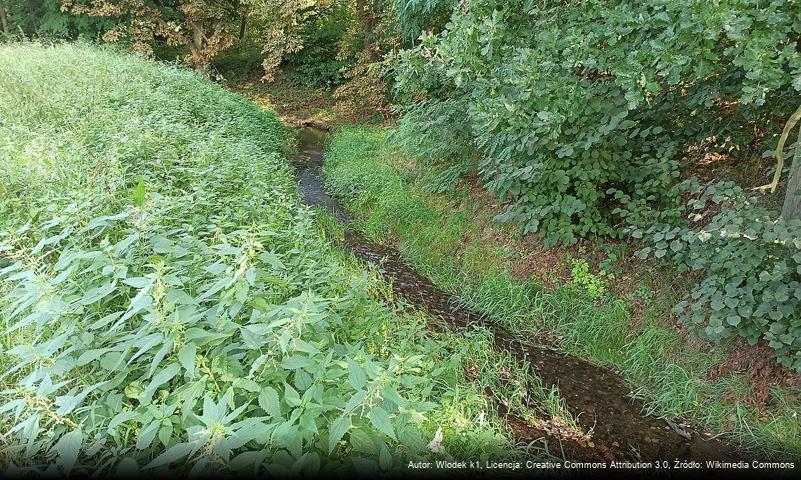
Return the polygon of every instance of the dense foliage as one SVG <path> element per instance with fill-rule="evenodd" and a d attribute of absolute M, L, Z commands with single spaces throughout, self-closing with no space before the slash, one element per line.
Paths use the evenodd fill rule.
<path fill-rule="evenodd" d="M 700 188 L 698 180 L 680 182 L 687 159 L 723 154 L 746 159 L 770 155 L 783 125 L 801 101 L 801 10 L 797 1 L 626 1 L 592 0 L 581 2 L 480 0 L 461 4 L 442 33 L 425 37 L 419 48 L 403 52 L 396 70 L 397 91 L 407 108 L 396 137 L 406 148 L 429 162 L 444 162 L 452 178 L 477 169 L 486 188 L 506 201 L 506 211 L 497 218 L 521 222 L 525 232 L 538 232 L 550 244 L 600 235 L 618 237 L 633 231 L 653 245 L 642 251 L 703 272 L 704 279 L 678 308 L 713 341 L 737 331 L 753 342 L 763 339 L 776 349 L 783 363 L 801 368 L 797 351 L 801 348 L 797 258 L 798 229 L 794 222 L 777 221 L 780 212 L 770 211 L 737 187 L 725 187 L 731 195 L 721 196 L 721 187 Z M 689 221 L 681 204 L 690 197 L 689 211 L 706 217 Z"/>
<path fill-rule="evenodd" d="M 152 2 L 145 0 L 121 0 L 114 2 L 99 0 L 62 0 L 61 9 L 76 15 L 109 19 L 108 24 L 102 35 L 103 40 L 110 42 L 120 42 L 139 52 L 152 54 L 155 42 L 162 41 L 169 45 L 185 47 L 188 51 L 186 58 L 187 62 L 199 69 L 204 69 L 217 54 L 231 46 L 238 35 L 245 17 L 248 0 L 211 1 L 197 0 L 177 0 L 162 2 Z"/>
<path fill-rule="evenodd" d="M 336 4 L 321 14 L 316 15 L 303 25 L 300 32 L 304 47 L 298 52 L 286 55 L 283 60 L 291 83 L 315 87 L 329 88 L 341 85 L 344 81 L 345 75 L 353 65 L 356 39 L 350 30 L 353 20 L 353 12 L 345 5 Z"/>
<path fill-rule="evenodd" d="M 391 0 L 391 14 L 396 28 L 395 31 L 404 44 L 408 44 L 417 40 L 424 32 L 435 33 L 441 32 L 444 28 L 458 2 L 454 0 Z"/>
<path fill-rule="evenodd" d="M 664 220 L 675 213 L 680 162 L 689 141 L 706 141 L 717 148 L 748 148 L 758 121 L 801 86 L 801 54 L 797 46 L 801 33 L 801 10 L 794 1 L 754 2 L 661 1 L 619 1 L 593 0 L 580 3 L 483 0 L 465 3 L 455 12 L 445 32 L 426 38 L 420 48 L 404 53 L 397 75 L 400 91 L 411 103 L 409 115 L 415 128 L 408 134 L 438 144 L 454 145 L 459 156 L 465 147 L 475 152 L 486 187 L 511 203 L 503 218 L 523 221 L 526 231 L 538 231 L 550 241 L 574 242 L 576 238 L 595 234 L 618 235 L 622 225 Z M 724 114 L 737 120 L 711 124 L 709 120 L 719 120 Z"/>
<path fill-rule="evenodd" d="M 280 155 L 285 131 L 273 115 L 191 73 L 84 45 L 55 47 L 7 46 L 0 49 L 0 213 L 0 421 L 4 425 L 0 465 L 35 469 L 56 462 L 63 473 L 90 468 L 126 473 L 135 468 L 162 469 L 177 465 L 197 473 L 220 469 L 279 473 L 338 469 L 390 469 L 403 459 L 429 453 L 426 444 L 440 424 L 445 432 L 442 448 L 466 454 L 510 452 L 494 421 L 472 422 L 487 407 L 481 390 L 452 387 L 463 382 L 466 358 L 473 354 L 475 369 L 497 368 L 487 336 L 475 335 L 457 345 L 445 334 L 427 334 L 423 318 L 389 310 L 373 297 L 386 287 L 344 261 L 314 227 L 310 212 L 298 206 L 291 171 Z"/>
<path fill-rule="evenodd" d="M 91 17 L 87 15 L 74 15 L 61 10 L 62 0 L 0 0 L 0 40 L 39 37 L 66 39 L 97 39 L 105 29 L 112 27 L 112 22 L 105 18 Z"/>
<path fill-rule="evenodd" d="M 703 278 L 693 289 L 688 298 L 681 301 L 675 309 L 684 323 L 699 330 L 705 337 L 715 341 L 735 333 L 745 336 L 752 345 L 763 339 L 775 350 L 783 364 L 801 371 L 801 316 L 798 311 L 801 300 L 801 220 L 784 221 L 777 213 L 760 205 L 758 199 L 732 182 L 717 182 L 702 189 L 696 186 L 685 207 L 691 224 L 679 226 L 660 224 L 631 232 L 637 238 L 643 238 L 649 245 L 636 253 L 641 257 L 670 258 L 684 270 L 690 269 L 703 272 Z"/>
<path fill-rule="evenodd" d="M 324 0 L 285 0 L 271 1 L 249 0 L 176 0 L 157 2 L 142 0 L 123 0 L 112 2 L 101 0 L 46 0 L 42 2 L 19 0 L 3 0 L 0 4 L 0 39 L 36 38 L 47 39 L 101 39 L 149 55 L 172 51 L 196 69 L 206 71 L 217 60 L 222 60 L 217 66 L 230 67 L 236 76 L 242 78 L 242 67 L 255 67 L 248 74 L 260 69 L 267 80 L 272 79 L 289 56 L 296 56 L 308 46 L 303 56 L 334 63 L 339 52 L 338 38 L 357 23 L 356 6 L 364 2 Z M 310 70 L 309 75 L 324 73 L 328 76 L 327 80 L 336 79 L 335 72 Z M 312 67 L 313 62 L 295 58 L 287 61 Z M 231 65 L 238 56 L 242 65 Z"/>

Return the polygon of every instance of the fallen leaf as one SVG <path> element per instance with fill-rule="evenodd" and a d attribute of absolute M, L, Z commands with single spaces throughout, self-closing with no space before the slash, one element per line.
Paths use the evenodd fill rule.
<path fill-rule="evenodd" d="M 443 433 L 441 427 L 439 427 L 435 434 L 433 439 L 427 446 L 429 450 L 433 453 L 443 453 L 444 451 L 441 445 L 443 438 Z"/>

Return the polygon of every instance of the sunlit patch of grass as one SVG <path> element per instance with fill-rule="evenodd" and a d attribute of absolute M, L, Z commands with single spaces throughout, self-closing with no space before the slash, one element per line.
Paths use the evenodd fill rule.
<path fill-rule="evenodd" d="M 619 364 L 621 368 L 634 378 L 646 379 L 650 376 L 658 362 L 680 346 L 681 337 L 677 332 L 654 326 L 648 326 L 641 334 L 629 339 L 623 349 L 626 353 L 626 358 Z"/>
<path fill-rule="evenodd" d="M 486 312 L 491 312 L 491 317 L 512 332 L 529 336 L 534 336 L 541 332 L 542 325 L 541 321 L 542 313 L 541 303 L 542 293 L 536 284 L 529 282 L 515 282 L 511 280 L 509 273 L 492 268 L 487 270 L 478 283 L 471 285 L 471 288 L 462 290 L 462 297 L 468 305 L 479 306 Z"/>
<path fill-rule="evenodd" d="M 776 445 L 787 451 L 801 451 L 801 420 L 799 416 L 801 409 L 797 395 L 793 398 L 785 391 L 774 388 L 773 397 L 777 404 L 774 410 L 781 413 L 768 413 L 768 418 L 757 423 L 752 423 L 752 427 L 756 444 Z M 777 448 L 776 453 L 781 452 Z"/>
<path fill-rule="evenodd" d="M 315 224 L 319 228 L 321 236 L 326 239 L 331 239 L 337 242 L 341 242 L 344 237 L 344 227 L 333 215 L 326 210 L 321 208 L 315 208 L 316 220 Z"/>
<path fill-rule="evenodd" d="M 461 259 L 461 272 L 468 277 L 477 277 L 492 271 L 497 270 L 510 253 L 504 247 L 497 247 L 476 242 L 462 245 Z"/>

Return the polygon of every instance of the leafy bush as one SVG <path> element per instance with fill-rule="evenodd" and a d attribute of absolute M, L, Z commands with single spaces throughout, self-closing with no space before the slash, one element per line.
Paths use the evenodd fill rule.
<path fill-rule="evenodd" d="M 590 272 L 590 267 L 586 260 L 582 259 L 573 259 L 571 262 L 571 271 L 572 283 L 581 287 L 585 290 L 590 299 L 595 300 L 604 296 L 608 285 L 609 280 L 614 278 L 615 275 L 602 271 L 597 275 Z"/>
<path fill-rule="evenodd" d="M 426 104 L 424 108 L 414 108 L 407 111 L 398 121 L 398 128 L 392 131 L 388 140 L 400 147 L 407 155 L 422 159 L 426 165 L 431 165 L 432 159 L 449 170 L 461 173 L 460 177 L 454 179 L 455 181 L 471 171 L 475 171 L 477 162 L 476 155 L 469 140 L 471 127 L 466 117 L 461 114 L 466 107 L 461 99 L 449 99 L 443 101 Z"/>
<path fill-rule="evenodd" d="M 644 230 L 633 230 L 634 237 L 644 239 L 649 246 L 636 253 L 641 257 L 667 258 L 677 262 L 681 270 L 701 270 L 703 277 L 687 297 L 674 308 L 683 322 L 699 330 L 705 338 L 715 341 L 736 333 L 746 338 L 752 345 L 763 338 L 775 350 L 782 364 L 801 370 L 801 220 L 785 222 L 778 213 L 760 206 L 757 199 L 732 182 L 716 182 L 702 189 L 696 185 L 686 205 L 691 224 L 680 226 L 660 224 Z"/>
<path fill-rule="evenodd" d="M 334 96 L 336 102 L 335 111 L 339 115 L 354 121 L 366 119 L 379 114 L 385 117 L 388 112 L 386 107 L 387 99 L 385 81 L 383 77 L 381 64 L 369 62 L 363 52 L 360 56 L 360 62 L 346 74 L 347 82 L 336 89 Z"/>
<path fill-rule="evenodd" d="M 63 473 L 80 470 L 128 473 L 136 467 L 158 472 L 172 466 L 198 473 L 220 469 L 279 474 L 355 468 L 370 471 L 400 465 L 400 459 L 427 454 L 426 441 L 441 424 L 446 431 L 443 447 L 452 452 L 504 454 L 510 449 L 494 422 L 474 423 L 470 419 L 487 407 L 481 391 L 450 387 L 464 381 L 464 363 L 473 354 L 478 369 L 494 368 L 488 338 L 477 338 L 458 346 L 445 335 L 427 335 L 423 317 L 397 313 L 378 303 L 371 294 L 386 287 L 344 261 L 320 235 L 308 211 L 299 206 L 289 165 L 280 157 L 284 132 L 276 117 L 192 73 L 89 46 L 25 46 L 0 47 L 0 178 L 0 371 L 0 421 L 4 426 L 0 464 L 13 470 L 41 469 L 56 462 Z"/>
<path fill-rule="evenodd" d="M 316 59 L 311 59 L 311 61 L 300 61 L 287 73 L 287 78 L 290 83 L 297 86 L 305 86 L 319 88 L 329 88 L 334 87 L 343 83 L 345 74 L 351 66 L 353 62 L 337 60 L 316 61 Z"/>
<path fill-rule="evenodd" d="M 106 18 L 95 18 L 84 15 L 73 15 L 61 10 L 62 0 L 40 0 L 35 2 L 27 0 L 3 0 L 2 6 L 5 10 L 8 32 L 7 36 L 0 29 L 0 41 L 7 40 L 18 40 L 22 38 L 63 39 L 74 39 L 81 38 L 89 40 L 99 38 L 104 29 L 110 28 L 111 22 Z"/>
<path fill-rule="evenodd" d="M 398 132 L 402 145 L 424 161 L 457 165 L 466 159 L 478 158 L 478 171 L 487 189 L 506 201 L 507 210 L 496 218 L 522 223 L 524 232 L 540 232 L 547 245 L 597 235 L 620 237 L 635 228 L 653 245 L 642 252 L 670 258 L 708 275 L 679 309 L 712 340 L 737 331 L 754 342 L 763 337 L 776 349 L 783 363 L 801 368 L 801 333 L 795 293 L 799 280 L 792 237 L 800 232 L 729 184 L 730 196 L 722 196 L 721 187 L 712 187 L 699 198 L 692 181 L 680 182 L 682 157 L 717 152 L 751 158 L 776 133 L 794 108 L 801 85 L 801 12 L 794 1 L 761 2 L 742 0 L 728 2 L 593 0 L 578 3 L 481 0 L 458 7 L 444 32 L 424 38 L 418 48 L 402 52 L 395 73 L 398 98 L 406 107 Z M 712 199 L 738 207 L 712 211 L 704 224 L 683 225 L 681 199 L 693 195 L 692 213 L 702 213 Z"/>
<path fill-rule="evenodd" d="M 801 88 L 801 54 L 795 46 L 801 35 L 801 12 L 792 0 L 763 3 L 746 0 L 729 2 L 600 0 L 582 2 L 482 0 L 459 5 L 443 33 L 425 38 L 419 48 L 402 53 L 396 76 L 398 91 L 425 134 L 434 125 L 453 135 L 452 143 L 471 146 L 480 158 L 479 170 L 488 189 L 509 202 L 502 219 L 522 222 L 525 232 L 540 232 L 548 242 L 575 242 L 578 237 L 622 234 L 622 226 L 676 219 L 680 160 L 689 140 L 719 139 L 715 143 L 744 145 L 750 136 L 731 134 L 730 122 L 702 120 L 745 116 L 751 121 L 754 108 L 773 104 L 786 109 L 779 99 Z M 457 119 L 454 133 L 441 124 L 451 118 Z M 441 102 L 458 109 L 443 116 Z M 753 133 L 754 123 L 745 122 Z"/>
<path fill-rule="evenodd" d="M 351 20 L 351 12 L 342 5 L 334 5 L 323 14 L 316 17 L 304 26 L 300 34 L 303 40 L 303 47 L 300 51 L 285 55 L 284 63 L 287 68 L 287 78 L 292 84 L 314 87 L 333 88 L 343 83 L 345 79 L 345 73 L 353 66 L 354 62 L 353 56 L 348 54 L 348 31 Z"/>
<path fill-rule="evenodd" d="M 457 4 L 456 0 L 391 0 L 392 17 L 400 40 L 406 43 L 415 42 L 422 32 L 429 31 L 440 32 L 444 27 L 453 9 Z"/>
<path fill-rule="evenodd" d="M 213 61 L 214 66 L 227 80 L 235 82 L 247 80 L 251 76 L 257 73 L 261 73 L 261 66 L 263 55 L 261 46 L 254 42 L 245 40 L 239 42 L 216 56 Z"/>

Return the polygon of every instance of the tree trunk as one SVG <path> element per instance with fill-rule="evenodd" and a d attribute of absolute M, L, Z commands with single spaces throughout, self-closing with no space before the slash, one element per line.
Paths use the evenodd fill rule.
<path fill-rule="evenodd" d="M 196 51 L 200 51 L 203 46 L 203 36 L 202 29 L 198 26 L 193 26 L 193 34 L 192 38 L 193 48 Z"/>
<path fill-rule="evenodd" d="M 793 162 L 790 169 L 782 212 L 782 218 L 786 221 L 794 219 L 801 219 L 801 128 L 799 128 L 799 136 L 796 141 L 795 151 L 793 157 Z"/>
<path fill-rule="evenodd" d="M 192 60 L 194 64 L 194 68 L 198 71 L 203 72 L 207 71 L 207 63 L 202 51 L 203 49 L 203 45 L 204 37 L 202 29 L 199 25 L 192 26 L 192 43 L 190 48 L 192 53 Z"/>
<path fill-rule="evenodd" d="M 242 12 L 241 19 L 239 33 L 239 39 L 240 41 L 244 39 L 246 31 L 247 14 Z"/>
<path fill-rule="evenodd" d="M 5 7 L 4 2 L 0 1 L 0 28 L 2 28 L 2 32 L 5 36 L 9 34 L 9 26 Z"/>

